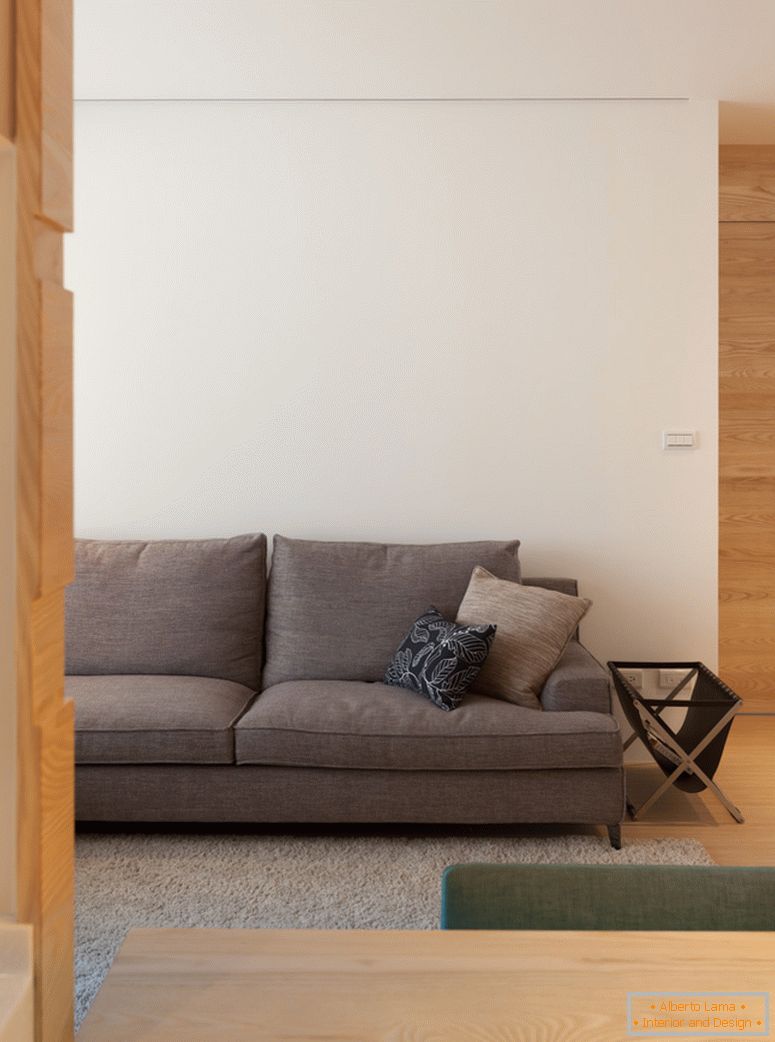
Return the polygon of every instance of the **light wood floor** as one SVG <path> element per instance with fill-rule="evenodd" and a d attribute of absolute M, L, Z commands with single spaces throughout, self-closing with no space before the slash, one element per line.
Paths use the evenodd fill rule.
<path fill-rule="evenodd" d="M 739 807 L 746 819 L 744 824 L 737 824 L 718 801 L 709 794 L 690 795 L 671 790 L 649 811 L 645 820 L 626 824 L 623 829 L 623 839 L 653 837 L 692 837 L 701 841 L 717 863 L 729 865 L 775 865 L 775 716 L 740 715 L 734 722 L 721 764 L 715 780 L 733 802 Z M 657 766 L 628 766 L 628 785 L 633 801 L 636 805 L 657 786 L 663 777 Z"/>

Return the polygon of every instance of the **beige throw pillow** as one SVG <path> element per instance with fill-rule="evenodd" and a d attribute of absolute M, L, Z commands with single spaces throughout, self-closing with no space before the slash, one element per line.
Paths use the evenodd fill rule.
<path fill-rule="evenodd" d="M 466 625 L 496 624 L 497 630 L 489 655 L 472 686 L 472 691 L 530 708 L 541 709 L 539 696 L 545 682 L 556 665 L 579 622 L 592 604 L 589 600 L 497 578 L 480 566 L 476 566 L 457 614 L 457 622 Z"/>

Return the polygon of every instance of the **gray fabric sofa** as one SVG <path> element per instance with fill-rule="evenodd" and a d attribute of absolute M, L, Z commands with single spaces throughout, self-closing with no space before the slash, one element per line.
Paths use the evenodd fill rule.
<path fill-rule="evenodd" d="M 413 620 L 432 603 L 453 619 L 477 563 L 503 579 L 521 580 L 517 541 L 410 546 L 306 541 L 275 537 L 271 572 L 267 583 L 267 543 L 263 534 L 229 539 L 143 542 L 78 540 L 75 581 L 66 593 L 66 690 L 76 705 L 76 816 L 80 821 L 258 822 L 603 823 L 617 846 L 624 805 L 621 737 L 611 710 L 608 674 L 574 638 L 542 691 L 542 712 L 469 693 L 458 710 L 447 714 L 417 694 L 380 683 L 387 663 Z M 576 582 L 569 579 L 521 579 L 526 583 L 576 594 Z"/>

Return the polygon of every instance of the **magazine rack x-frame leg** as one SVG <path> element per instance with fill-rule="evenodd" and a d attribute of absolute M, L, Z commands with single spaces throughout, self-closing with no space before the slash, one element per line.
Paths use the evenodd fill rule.
<path fill-rule="evenodd" d="M 734 819 L 739 823 L 744 823 L 743 815 L 720 788 L 702 769 L 696 762 L 696 758 L 702 751 L 731 720 L 738 711 L 737 705 L 731 707 L 728 711 L 692 750 L 688 752 L 682 748 L 673 735 L 662 723 L 656 715 L 640 703 L 637 707 L 649 736 L 655 743 L 662 754 L 676 764 L 675 769 L 640 807 L 636 808 L 628 801 L 628 809 L 633 820 L 647 811 L 670 787 L 676 778 L 685 772 L 695 774 L 718 799 Z"/>

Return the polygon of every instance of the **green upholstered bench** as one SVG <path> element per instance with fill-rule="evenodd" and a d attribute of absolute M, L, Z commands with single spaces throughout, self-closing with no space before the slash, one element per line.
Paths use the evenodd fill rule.
<path fill-rule="evenodd" d="M 448 929 L 523 930 L 709 930 L 738 931 L 775 930 L 775 868 L 763 867 L 595 865 L 541 865 L 466 864 L 447 867 L 442 876 L 441 928 Z"/>

